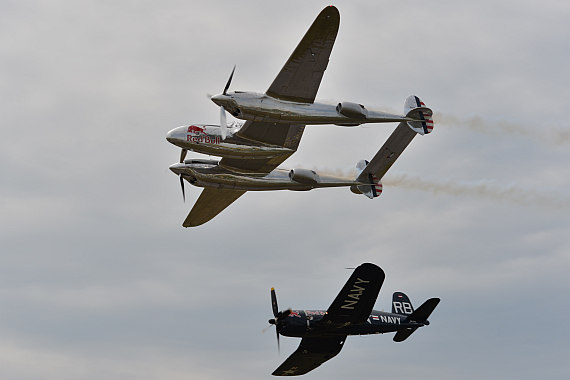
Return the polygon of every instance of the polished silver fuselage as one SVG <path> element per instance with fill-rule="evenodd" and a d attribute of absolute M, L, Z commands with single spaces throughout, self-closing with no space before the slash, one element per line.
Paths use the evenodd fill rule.
<path fill-rule="evenodd" d="M 317 188 L 332 187 L 349 187 L 355 185 L 362 185 L 362 183 L 348 178 L 319 174 L 312 170 L 302 169 L 287 170 L 278 168 L 267 174 L 251 173 L 242 173 L 220 166 L 217 160 L 205 160 L 189 159 L 184 162 L 171 165 L 170 170 L 188 181 L 194 186 L 236 190 L 253 191 L 288 190 L 305 191 Z M 302 176 L 291 174 L 296 171 L 302 171 Z"/>
<path fill-rule="evenodd" d="M 316 103 L 306 103 L 290 101 L 279 99 L 261 93 L 236 91 L 212 96 L 212 101 L 231 113 L 234 117 L 245 120 L 268 122 L 282 122 L 306 124 L 334 124 L 344 126 L 354 126 L 366 123 L 398 122 L 412 120 L 403 115 L 391 114 L 385 112 L 365 109 L 367 115 L 360 117 L 348 117 L 338 112 L 338 104 Z"/>
<path fill-rule="evenodd" d="M 243 126 L 236 124 L 230 125 L 228 129 L 228 134 L 224 140 L 222 139 L 219 125 L 194 124 L 189 126 L 183 126 L 175 128 L 169 131 L 166 138 L 169 142 L 183 149 L 190 150 L 199 153 L 221 157 L 241 159 L 255 159 L 270 158 L 283 155 L 290 155 L 294 153 L 294 150 L 283 147 L 240 138 L 235 134 Z"/>

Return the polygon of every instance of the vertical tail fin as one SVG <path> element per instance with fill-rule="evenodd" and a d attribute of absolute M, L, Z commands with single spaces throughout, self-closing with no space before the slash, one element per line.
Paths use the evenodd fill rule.
<path fill-rule="evenodd" d="M 380 196 L 382 192 L 382 185 L 378 177 L 372 173 L 368 173 L 365 178 L 361 178 L 363 170 L 368 166 L 369 162 L 366 160 L 362 160 L 357 163 L 356 167 L 358 171 L 358 175 L 357 180 L 361 182 L 368 182 L 370 185 L 361 185 L 351 186 L 351 192 L 358 194 L 362 194 L 366 196 L 371 199 Z"/>
<path fill-rule="evenodd" d="M 414 309 L 408 297 L 405 293 L 401 292 L 393 292 L 392 309 L 392 313 L 397 314 L 409 315 L 413 313 Z"/>
<path fill-rule="evenodd" d="M 406 100 L 404 107 L 404 112 L 407 117 L 414 119 L 418 121 L 410 121 L 407 123 L 410 128 L 416 132 L 422 135 L 431 133 L 433 129 L 434 125 L 433 118 L 433 112 L 430 108 L 426 107 L 424 103 L 415 95 L 410 95 Z"/>

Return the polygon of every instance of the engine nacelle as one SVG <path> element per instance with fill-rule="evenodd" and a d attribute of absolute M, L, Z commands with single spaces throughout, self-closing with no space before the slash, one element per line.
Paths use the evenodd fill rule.
<path fill-rule="evenodd" d="M 368 112 L 363 105 L 350 102 L 342 102 L 337 105 L 336 109 L 338 113 L 349 118 L 358 119 L 367 119 Z"/>
<path fill-rule="evenodd" d="M 318 175 L 314 170 L 302 169 L 292 169 L 289 173 L 289 178 L 294 181 L 299 183 L 312 185 L 320 182 L 320 179 Z"/>

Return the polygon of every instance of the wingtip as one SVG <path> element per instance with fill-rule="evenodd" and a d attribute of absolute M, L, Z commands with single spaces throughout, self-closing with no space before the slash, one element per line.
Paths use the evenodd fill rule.
<path fill-rule="evenodd" d="M 331 16 L 339 20 L 340 20 L 340 13 L 337 7 L 333 5 L 330 5 L 326 7 L 321 11 L 321 14 L 325 15 L 327 17 L 331 17 Z"/>

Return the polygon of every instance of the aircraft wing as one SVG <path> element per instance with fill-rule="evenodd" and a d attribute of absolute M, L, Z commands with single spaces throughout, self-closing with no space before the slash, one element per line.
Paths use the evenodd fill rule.
<path fill-rule="evenodd" d="M 218 165 L 230 170 L 262 175 L 269 173 L 296 151 L 303 133 L 305 126 L 300 124 L 272 123 L 247 121 L 237 133 L 239 137 L 264 143 L 290 148 L 291 153 L 267 159 L 237 159 L 223 158 Z M 205 187 L 183 224 L 184 227 L 194 227 L 208 222 L 241 196 L 246 191 L 237 190 L 210 188 Z"/>
<path fill-rule="evenodd" d="M 365 263 L 356 268 L 321 320 L 321 324 L 332 326 L 343 326 L 347 324 L 357 324 L 364 323 L 370 315 L 385 277 L 383 270 L 379 267 L 370 263 Z"/>
<path fill-rule="evenodd" d="M 370 161 L 369 163 L 357 179 L 358 181 L 367 182 L 370 174 L 374 175 L 380 180 L 410 143 L 417 133 L 408 126 L 406 122 L 401 122 L 387 140 L 374 157 Z"/>
<path fill-rule="evenodd" d="M 246 192 L 241 190 L 218 189 L 214 188 L 204 188 L 189 214 L 183 223 L 183 227 L 194 227 L 205 223 L 213 218 Z"/>
<path fill-rule="evenodd" d="M 286 154 L 268 159 L 239 159 L 223 158 L 220 162 L 221 166 L 231 170 L 252 173 L 266 174 L 270 172 L 283 162 L 296 150 L 298 146 L 304 131 L 305 125 L 299 124 L 260 122 L 248 120 L 236 134 L 241 138 L 292 149 L 292 153 Z"/>
<path fill-rule="evenodd" d="M 293 376 L 305 374 L 309 372 L 335 356 L 340 352 L 346 339 L 346 335 L 338 336 L 316 337 L 304 337 L 301 342 L 297 350 L 286 359 L 272 374 L 275 376 Z"/>
<path fill-rule="evenodd" d="M 340 15 L 336 7 L 328 6 L 319 14 L 296 48 L 266 92 L 267 95 L 285 100 L 307 103 L 313 103 L 329 59 L 338 31 L 340 20 Z"/>

